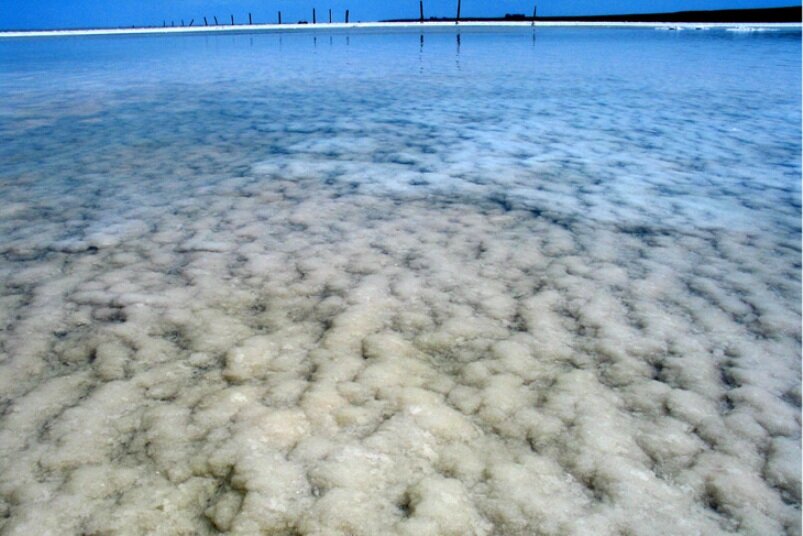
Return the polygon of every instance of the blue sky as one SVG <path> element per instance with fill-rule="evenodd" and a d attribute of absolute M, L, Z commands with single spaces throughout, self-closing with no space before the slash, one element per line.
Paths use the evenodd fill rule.
<path fill-rule="evenodd" d="M 317 7 L 319 20 L 325 20 L 328 8 L 334 9 L 335 20 L 341 20 L 347 6 L 351 11 L 351 21 L 366 21 L 393 18 L 412 18 L 418 16 L 418 0 L 166 0 L 0 0 L 0 29 L 95 27 L 143 25 L 161 25 L 162 20 L 174 20 L 178 26 L 182 18 L 187 22 L 194 18 L 198 24 L 204 15 L 226 19 L 233 13 L 237 21 L 246 21 L 248 12 L 253 13 L 256 22 L 275 22 L 276 12 L 281 9 L 285 21 L 292 22 L 302 19 L 311 20 L 311 9 Z M 702 9 L 768 7 L 800 4 L 800 0 L 538 0 L 539 14 L 544 16 L 672 11 Z M 532 13 L 533 0 L 462 0 L 462 12 L 464 16 L 491 16 L 509 13 Z M 426 16 L 454 16 L 456 0 L 425 0 Z"/>

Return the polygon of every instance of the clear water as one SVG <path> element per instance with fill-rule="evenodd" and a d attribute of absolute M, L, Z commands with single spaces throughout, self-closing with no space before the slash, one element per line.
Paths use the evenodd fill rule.
<path fill-rule="evenodd" d="M 801 46 L 799 31 L 751 32 L 590 28 L 463 29 L 419 32 L 415 30 L 1 40 L 0 60 L 0 530 L 6 534 L 216 534 L 800 534 Z"/>

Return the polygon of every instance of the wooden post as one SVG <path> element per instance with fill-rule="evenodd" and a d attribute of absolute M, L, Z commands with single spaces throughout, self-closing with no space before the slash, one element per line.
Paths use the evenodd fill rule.
<path fill-rule="evenodd" d="M 350 13 L 348 9 L 345 12 L 345 23 L 349 24 L 349 15 Z"/>
<path fill-rule="evenodd" d="M 208 26 L 207 16 L 206 18 L 206 16 L 202 17 L 204 18 L 204 25 L 207 26 Z"/>
<path fill-rule="evenodd" d="M 460 15 L 461 9 L 461 0 L 458 0 L 457 5 L 457 11 L 455 23 L 458 24 L 459 24 Z"/>
<path fill-rule="evenodd" d="M 189 26 L 193 26 L 194 20 L 195 19 L 191 19 L 191 20 L 188 25 Z"/>
<path fill-rule="evenodd" d="M 163 20 L 163 27 L 166 27 L 166 20 Z"/>
<path fill-rule="evenodd" d="M 282 15 L 281 11 L 278 11 L 278 24 L 281 25 L 282 23 Z"/>
<path fill-rule="evenodd" d="M 420 0 L 419 4 L 420 12 L 420 23 L 422 23 L 423 25 L 424 19 L 424 9 L 423 0 Z"/>
<path fill-rule="evenodd" d="M 317 23 L 316 16 L 316 10 L 317 9 L 313 8 L 312 13 L 312 23 L 315 24 Z"/>
<path fill-rule="evenodd" d="M 537 15 L 537 4 L 534 5 L 532 20 L 532 26 L 535 26 L 535 23 Z"/>
<path fill-rule="evenodd" d="M 231 21 L 231 25 L 234 26 L 235 24 L 233 15 L 234 14 L 230 15 Z"/>
<path fill-rule="evenodd" d="M 330 25 L 332 22 L 332 12 L 331 7 L 328 11 L 328 18 Z"/>
<path fill-rule="evenodd" d="M 252 25 L 253 24 L 252 19 L 252 15 L 249 11 L 248 17 L 249 23 L 249 25 Z"/>
<path fill-rule="evenodd" d="M 216 16 L 213 16 L 214 20 L 216 26 L 219 25 L 219 24 L 218 20 Z"/>

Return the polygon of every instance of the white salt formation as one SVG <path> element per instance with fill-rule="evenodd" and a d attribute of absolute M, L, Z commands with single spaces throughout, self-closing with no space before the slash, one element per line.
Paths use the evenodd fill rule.
<path fill-rule="evenodd" d="M 546 102 L 496 88 L 495 38 L 485 35 L 492 59 L 472 67 L 483 87 L 453 94 L 448 76 L 431 81 L 445 92 L 437 111 L 425 101 L 395 105 L 379 86 L 350 101 L 335 89 L 340 109 L 312 107 L 323 94 L 300 86 L 293 110 L 279 106 L 292 91 L 274 79 L 270 97 L 258 75 L 236 86 L 176 86 L 135 97 L 112 84 L 107 94 L 77 82 L 76 94 L 49 89 L 38 94 L 52 119 L 14 97 L 15 123 L 0 123 L 9 168 L 0 177 L 0 531 L 7 535 L 87 534 L 454 535 L 801 535 L 800 229 L 799 62 L 771 66 L 794 81 L 764 106 L 777 112 L 742 117 L 739 110 L 761 99 L 728 77 L 695 130 L 676 129 L 679 119 L 640 108 L 641 97 L 608 97 L 607 109 L 580 97 L 561 97 L 548 85 Z M 646 43 L 665 55 L 698 50 L 697 43 L 661 48 L 667 33 L 649 32 Z M 551 114 L 565 102 L 589 120 L 575 126 Z M 558 56 L 521 81 L 569 69 Z M 663 130 L 660 149 L 638 128 L 644 113 L 654 114 L 643 127 Z M 720 114 L 741 117 L 743 131 L 725 132 Z M 94 94 L 105 112 L 75 108 Z M 163 96 L 184 90 L 183 98 L 167 111 Z M 645 82 L 637 76 L 609 83 L 626 85 L 625 91 Z M 798 49 L 800 40 L 760 44 Z M 365 55 L 384 37 L 365 37 Z M 20 71 L 12 84 L 31 84 Z"/>

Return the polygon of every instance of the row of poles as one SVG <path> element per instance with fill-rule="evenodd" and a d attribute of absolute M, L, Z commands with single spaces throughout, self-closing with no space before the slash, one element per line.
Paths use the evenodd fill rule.
<path fill-rule="evenodd" d="M 316 9 L 313 7 L 312 14 L 312 23 L 317 25 L 317 16 Z M 344 19 L 345 23 L 349 23 L 350 17 L 350 10 L 346 8 Z M 277 24 L 283 24 L 282 15 L 282 11 L 277 11 Z M 328 21 L 331 25 L 333 21 L 332 9 L 328 9 Z M 220 22 L 216 16 L 213 17 L 214 26 L 220 26 L 225 24 Z M 253 20 L 252 13 L 248 12 L 248 25 L 253 25 Z M 230 16 L 230 23 L 233 27 L 235 24 L 235 19 L 233 13 Z M 209 21 L 205 15 L 203 18 L 204 26 L 210 26 Z M 191 19 L 186 26 L 194 26 L 194 19 Z M 183 18 L 180 22 L 183 28 L 185 25 Z M 166 20 L 163 20 L 163 27 L 167 27 Z M 175 27 L 175 21 L 171 21 L 171 27 Z"/>
<path fill-rule="evenodd" d="M 419 0 L 420 23 L 425 23 L 424 8 L 424 0 Z M 455 24 L 459 24 L 461 17 L 461 0 L 457 0 L 457 9 L 456 13 Z M 312 23 L 317 25 L 317 16 L 316 9 L 312 8 Z M 537 4 L 533 8 L 532 23 L 534 26 L 537 16 Z M 346 8 L 344 19 L 345 23 L 349 23 L 350 15 L 350 10 Z M 332 9 L 328 9 L 328 21 L 330 24 L 333 22 Z M 282 23 L 282 12 L 278 11 L 277 22 L 280 26 Z M 253 22 L 252 14 L 249 11 L 248 16 L 248 24 L 252 26 Z M 235 26 L 235 19 L 233 13 L 230 17 L 231 26 Z M 204 26 L 210 26 L 206 16 L 203 16 Z M 213 16 L 214 25 L 219 26 L 220 24 L 216 16 Z M 193 26 L 195 19 L 191 19 L 188 26 Z M 185 26 L 183 18 L 180 26 Z M 163 21 L 163 27 L 167 26 L 166 21 Z M 171 21 L 171 26 L 175 26 L 174 21 Z"/>
<path fill-rule="evenodd" d="M 419 20 L 420 24 L 425 22 L 424 8 L 424 0 L 419 0 Z M 457 7 L 455 20 L 455 24 L 459 24 L 461 17 L 461 0 L 457 0 Z M 537 17 L 537 4 L 534 4 L 532 17 L 530 21 L 534 24 Z"/>

